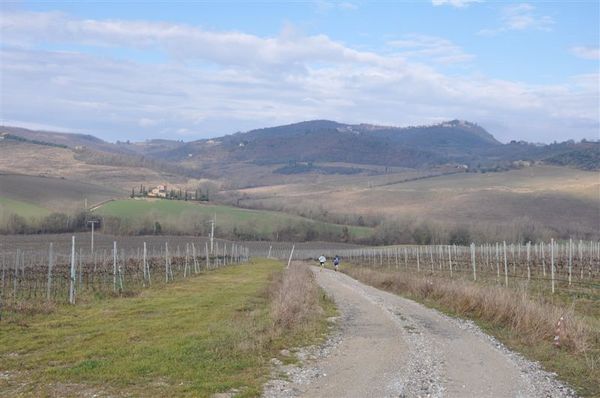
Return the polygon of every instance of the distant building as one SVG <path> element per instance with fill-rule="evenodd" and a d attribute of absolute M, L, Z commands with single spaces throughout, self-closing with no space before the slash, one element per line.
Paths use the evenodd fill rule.
<path fill-rule="evenodd" d="M 512 162 L 513 166 L 521 168 L 527 167 L 531 167 L 532 166 L 532 162 L 524 160 L 518 160 Z"/>
<path fill-rule="evenodd" d="M 165 185 L 158 185 L 157 187 L 153 188 L 148 192 L 147 196 L 149 197 L 153 197 L 166 198 L 167 194 L 167 186 Z"/>

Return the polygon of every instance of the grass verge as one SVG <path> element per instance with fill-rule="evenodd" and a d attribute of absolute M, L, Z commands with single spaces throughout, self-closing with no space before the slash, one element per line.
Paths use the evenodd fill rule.
<path fill-rule="evenodd" d="M 62 305 L 49 314 L 39 314 L 0 324 L 0 390 L 3 396 L 78 396 L 91 395 L 106 396 L 209 396 L 221 392 L 232 392 L 243 397 L 258 395 L 270 372 L 270 359 L 279 354 L 280 349 L 311 343 L 325 333 L 328 302 L 311 277 L 294 268 L 292 272 L 283 272 L 281 263 L 258 259 L 249 265 L 240 265 L 211 272 L 158 289 L 148 290 L 135 297 L 108 299 L 70 307 Z M 287 289 L 295 283 L 302 284 L 303 290 Z M 298 309 L 295 302 L 308 303 L 308 308 Z"/>
<path fill-rule="evenodd" d="M 590 319 L 589 313 L 584 316 L 575 312 L 573 308 L 550 303 L 542 299 L 531 297 L 525 289 L 518 291 L 497 286 L 485 286 L 462 280 L 450 280 L 423 273 L 418 275 L 410 272 L 377 270 L 355 266 L 346 266 L 344 272 L 369 285 L 413 299 L 450 315 L 472 319 L 488 333 L 496 337 L 509 347 L 542 364 L 544 368 L 557 373 L 560 378 L 570 384 L 581 396 L 600 397 L 600 331 L 597 327 L 599 319 Z M 561 345 L 559 349 L 552 344 L 556 333 L 556 323 L 562 315 L 565 321 L 559 333 Z"/>

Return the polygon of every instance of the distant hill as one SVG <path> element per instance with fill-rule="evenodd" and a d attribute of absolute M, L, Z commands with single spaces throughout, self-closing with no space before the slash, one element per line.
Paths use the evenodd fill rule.
<path fill-rule="evenodd" d="M 591 170 L 600 169 L 600 162 L 596 143 L 578 143 L 570 142 L 541 145 L 519 141 L 503 144 L 481 126 L 468 121 L 454 120 L 426 126 L 395 127 L 366 124 L 346 124 L 328 120 L 313 120 L 286 125 L 257 129 L 214 138 L 185 142 L 179 140 L 155 139 L 142 142 L 125 142 L 109 143 L 90 135 L 57 133 L 2 126 L 0 131 L 26 139 L 30 142 L 47 143 L 76 149 L 80 158 L 88 163 L 149 168 L 190 177 L 225 177 L 231 164 L 252 164 L 258 166 L 274 166 L 277 173 L 287 175 L 308 173 L 327 174 L 356 174 L 365 165 L 422 169 L 446 165 L 467 165 L 470 170 L 495 171 L 513 168 L 515 164 L 542 162 Z M 327 168 L 312 165 L 325 162 L 350 164 L 355 166 Z"/>
<path fill-rule="evenodd" d="M 311 219 L 349 225 L 375 226 L 395 217 L 416 217 L 441 223 L 441 229 L 472 222 L 490 233 L 498 224 L 510 232 L 533 228 L 536 236 L 549 236 L 554 231 L 563 231 L 565 237 L 577 230 L 587 239 L 597 235 L 598 209 L 598 173 L 573 169 L 600 170 L 600 142 L 567 142 L 546 145 L 518 141 L 502 144 L 482 127 L 470 122 L 454 120 L 428 126 L 400 127 L 341 123 L 325 120 L 313 120 L 189 142 L 166 139 L 110 143 L 89 135 L 57 133 L 0 126 L 0 216 L 4 210 L 30 215 L 81 207 L 87 197 L 88 205 L 109 198 L 125 198 L 134 190 L 164 184 L 185 189 L 211 191 L 211 200 L 242 207 L 290 212 Z M 523 228 L 511 225 L 516 216 Z"/>
<path fill-rule="evenodd" d="M 419 168 L 455 162 L 463 162 L 473 157 L 471 153 L 496 147 L 503 145 L 482 128 L 472 123 L 456 120 L 436 125 L 402 128 L 361 124 L 353 125 L 324 120 L 316 120 L 254 130 L 213 139 L 193 141 L 180 146 L 153 153 L 174 162 L 192 158 L 252 162 L 259 164 L 276 164 L 298 162 L 338 162 Z"/>
<path fill-rule="evenodd" d="M 588 143 L 583 145 L 575 146 L 571 150 L 567 150 L 559 154 L 550 156 L 544 159 L 544 162 L 550 164 L 564 166 L 570 166 L 585 170 L 600 170 L 600 143 Z"/>
<path fill-rule="evenodd" d="M 128 152 L 133 152 L 140 154 L 151 156 L 155 154 L 163 152 L 167 150 L 174 150 L 185 145 L 184 141 L 163 139 L 152 139 L 141 142 L 126 142 L 118 141 L 116 145 L 121 150 Z"/>

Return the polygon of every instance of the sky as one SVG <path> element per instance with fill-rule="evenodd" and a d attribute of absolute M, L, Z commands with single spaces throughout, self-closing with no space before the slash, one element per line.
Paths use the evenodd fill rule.
<path fill-rule="evenodd" d="M 501 141 L 520 140 L 543 142 L 600 138 L 600 4 L 597 0 L 520 2 L 476 0 L 367 1 L 69 1 L 1 1 L 0 6 L 0 124 L 50 130 L 93 134 L 108 141 L 159 138 L 191 140 L 313 119 L 400 126 L 433 124 L 452 119 L 467 120 L 481 125 Z"/>

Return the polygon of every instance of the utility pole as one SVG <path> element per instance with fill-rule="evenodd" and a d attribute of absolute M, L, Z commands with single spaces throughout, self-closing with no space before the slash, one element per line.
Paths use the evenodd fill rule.
<path fill-rule="evenodd" d="M 93 256 L 94 250 L 94 234 L 95 224 L 100 222 L 98 221 L 100 220 L 90 220 L 86 223 L 91 224 L 92 228 L 91 233 L 91 252 Z"/>

